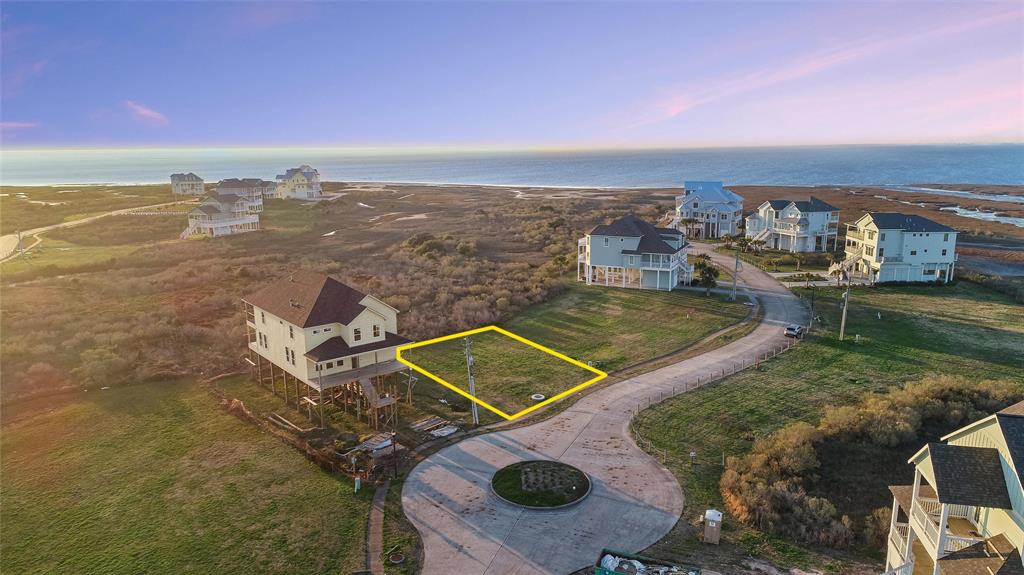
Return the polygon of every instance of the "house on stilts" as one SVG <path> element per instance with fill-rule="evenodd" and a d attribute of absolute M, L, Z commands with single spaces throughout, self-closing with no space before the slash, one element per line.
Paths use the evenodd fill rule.
<path fill-rule="evenodd" d="M 298 271 L 265 287 L 243 299 L 246 316 L 249 357 L 254 378 L 262 384 L 270 386 L 276 395 L 282 393 L 286 402 L 305 412 L 323 427 L 325 423 L 325 404 L 346 410 L 352 409 L 374 429 L 393 427 L 397 419 L 399 379 L 403 373 L 409 379 L 407 368 L 396 359 L 395 347 L 411 341 L 397 334 L 397 310 L 377 298 L 363 293 L 329 276 L 311 271 Z"/>

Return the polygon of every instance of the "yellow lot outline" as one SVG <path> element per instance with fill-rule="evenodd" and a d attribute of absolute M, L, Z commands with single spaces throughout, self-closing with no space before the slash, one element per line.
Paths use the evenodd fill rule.
<path fill-rule="evenodd" d="M 514 420 L 578 391 L 607 377 L 607 373 L 532 341 L 494 325 L 456 333 L 428 340 L 401 345 L 396 348 L 396 359 L 400 362 L 421 374 L 498 415 L 508 420 Z M 510 415 L 414 363 L 402 357 L 401 352 L 421 347 L 450 340 L 469 336 L 488 331 L 494 331 L 579 367 L 595 374 L 596 376 L 567 390 L 514 414 Z"/>

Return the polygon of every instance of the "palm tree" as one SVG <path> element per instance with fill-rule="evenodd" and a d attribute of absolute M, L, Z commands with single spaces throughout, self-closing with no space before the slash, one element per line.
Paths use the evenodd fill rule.
<path fill-rule="evenodd" d="M 684 233 L 687 238 L 690 238 L 692 234 L 692 227 L 699 221 L 695 218 L 683 218 L 680 222 L 684 229 Z"/>
<path fill-rule="evenodd" d="M 709 263 L 699 266 L 698 284 L 706 290 L 705 295 L 710 297 L 710 290 L 717 286 L 717 278 L 719 277 L 720 273 L 717 267 Z"/>

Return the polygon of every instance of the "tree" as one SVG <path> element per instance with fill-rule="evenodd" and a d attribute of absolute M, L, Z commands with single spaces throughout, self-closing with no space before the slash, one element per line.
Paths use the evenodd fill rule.
<path fill-rule="evenodd" d="M 691 237 L 693 230 L 693 226 L 699 222 L 696 218 L 683 218 L 680 222 L 684 229 L 684 233 L 687 238 Z"/>
<path fill-rule="evenodd" d="M 797 272 L 801 271 L 801 265 L 805 258 L 804 254 L 797 253 L 793 253 L 793 257 L 796 263 L 796 270 Z"/>
<path fill-rule="evenodd" d="M 700 254 L 705 256 L 705 259 L 700 259 L 694 264 L 695 270 L 698 274 L 698 278 L 697 282 L 699 286 L 704 287 L 706 291 L 706 296 L 710 296 L 710 290 L 717 286 L 717 279 L 720 273 L 717 267 L 710 263 L 710 259 L 704 254 Z"/>

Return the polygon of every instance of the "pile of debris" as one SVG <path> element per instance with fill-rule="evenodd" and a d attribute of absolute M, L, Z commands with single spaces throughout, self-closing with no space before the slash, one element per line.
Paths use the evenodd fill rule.
<path fill-rule="evenodd" d="M 674 565 L 655 559 L 604 549 L 596 566 L 595 575 L 701 575 L 701 568 Z"/>
<path fill-rule="evenodd" d="M 458 426 L 447 420 L 436 416 L 432 416 L 418 421 L 409 426 L 414 431 L 428 434 L 435 438 L 446 437 L 455 433 L 459 430 Z"/>

